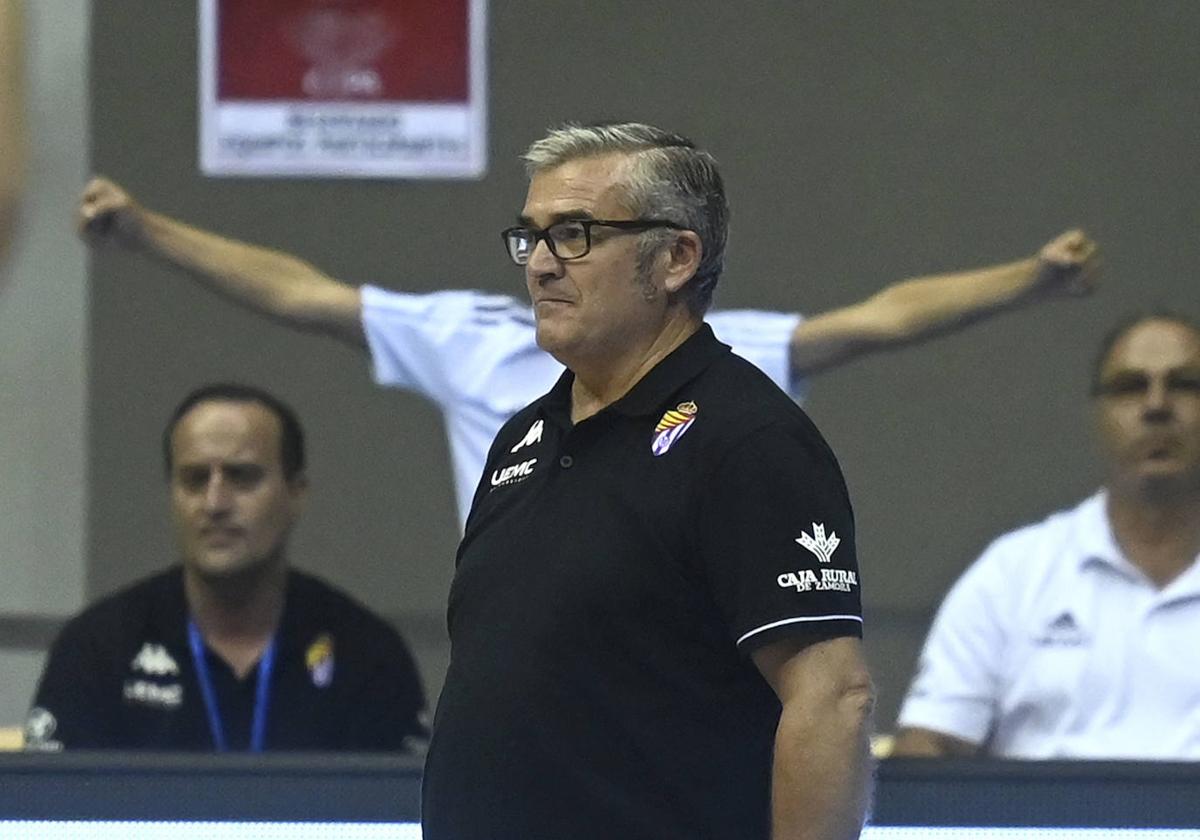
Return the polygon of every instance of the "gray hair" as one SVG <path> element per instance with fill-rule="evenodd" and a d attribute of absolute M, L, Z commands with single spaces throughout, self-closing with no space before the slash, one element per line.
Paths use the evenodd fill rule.
<path fill-rule="evenodd" d="M 624 187 L 627 208 L 639 217 L 667 220 L 700 236 L 703 254 L 699 268 L 684 290 L 690 311 L 702 316 L 711 304 L 712 296 L 724 266 L 729 213 L 723 182 L 715 159 L 686 138 L 642 123 L 611 123 L 588 125 L 569 123 L 554 129 L 529 147 L 523 157 L 529 177 L 575 159 L 620 152 L 635 157 Z M 643 233 L 639 247 L 639 263 L 644 267 L 671 234 L 661 229 Z"/>

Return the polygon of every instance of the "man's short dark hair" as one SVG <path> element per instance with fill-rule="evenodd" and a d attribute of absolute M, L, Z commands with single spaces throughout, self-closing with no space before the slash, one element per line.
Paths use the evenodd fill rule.
<path fill-rule="evenodd" d="M 172 437 L 177 424 L 191 409 L 203 402 L 221 401 L 260 404 L 273 413 L 280 421 L 280 456 L 283 473 L 286 480 L 291 481 L 305 469 L 304 435 L 296 413 L 280 399 L 258 387 L 235 383 L 214 383 L 198 387 L 183 398 L 172 414 L 164 431 L 162 441 L 165 471 L 169 479 L 173 468 Z"/>
<path fill-rule="evenodd" d="M 1091 387 L 1091 393 L 1095 395 L 1101 393 L 1101 378 L 1102 370 L 1115 345 L 1127 334 L 1143 324 L 1151 322 L 1164 322 L 1173 323 L 1183 327 L 1200 337 L 1200 323 L 1188 316 L 1178 312 L 1169 310 L 1153 310 L 1140 312 L 1124 317 L 1111 328 L 1102 339 L 1093 363 Z"/>

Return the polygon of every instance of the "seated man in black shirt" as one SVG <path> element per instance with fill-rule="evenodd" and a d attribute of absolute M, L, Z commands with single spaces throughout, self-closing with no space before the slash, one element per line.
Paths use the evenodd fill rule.
<path fill-rule="evenodd" d="M 423 689 L 409 651 L 394 629 L 343 593 L 287 566 L 285 542 L 302 509 L 307 490 L 302 431 L 293 411 L 265 391 L 240 385 L 212 385 L 195 390 L 182 401 L 165 429 L 163 444 L 173 517 L 183 563 L 105 599 L 69 622 L 53 645 L 26 726 L 26 744 L 32 749 L 93 748 L 205 750 L 403 750 L 426 735 L 418 716 L 424 705 Z"/>

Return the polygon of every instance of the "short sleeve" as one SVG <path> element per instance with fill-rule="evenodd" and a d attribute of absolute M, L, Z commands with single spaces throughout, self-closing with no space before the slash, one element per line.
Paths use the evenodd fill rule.
<path fill-rule="evenodd" d="M 811 425 L 791 422 L 770 425 L 753 433 L 723 455 L 714 471 L 702 482 L 698 547 L 716 599 L 735 642 L 745 653 L 785 637 L 831 638 L 862 635 L 860 583 L 856 556 L 853 515 L 841 471 L 831 451 Z"/>
<path fill-rule="evenodd" d="M 423 715 L 426 707 L 425 696 L 419 673 L 407 645 L 395 631 L 388 627 L 374 639 L 374 657 L 359 694 L 352 699 L 357 712 L 349 722 L 343 749 L 420 752 L 424 749 L 430 732 Z"/>
<path fill-rule="evenodd" d="M 986 740 L 995 722 L 999 700 L 1001 666 L 1006 648 L 1006 634 L 1000 612 L 1008 586 L 993 545 L 952 587 L 938 611 L 920 656 L 916 675 L 902 706 L 898 720 L 898 727 L 927 729 L 978 744 Z"/>
<path fill-rule="evenodd" d="M 733 352 L 750 362 L 766 374 L 776 385 L 798 401 L 802 401 L 807 393 L 807 380 L 793 376 L 791 364 L 791 346 L 794 332 L 803 319 L 800 314 L 744 310 L 729 310 L 708 312 L 705 320 L 709 323 L 718 339 L 732 347 Z"/>
<path fill-rule="evenodd" d="M 384 386 L 413 390 L 445 408 L 452 407 L 481 386 L 474 372 L 494 370 L 497 360 L 514 353 L 525 353 L 534 343 L 534 329 L 529 309 L 511 297 L 468 291 L 449 291 L 418 295 L 401 293 L 364 285 L 362 292 L 363 326 L 371 356 L 375 383 Z"/>
<path fill-rule="evenodd" d="M 25 749 L 32 751 L 53 751 L 76 748 L 101 748 L 114 745 L 116 738 L 113 728 L 116 714 L 111 702 L 102 698 L 116 693 L 104 691 L 100 684 L 104 667 L 98 658 L 99 653 L 86 634 L 74 622 L 67 625 L 52 646 L 25 723 Z"/>

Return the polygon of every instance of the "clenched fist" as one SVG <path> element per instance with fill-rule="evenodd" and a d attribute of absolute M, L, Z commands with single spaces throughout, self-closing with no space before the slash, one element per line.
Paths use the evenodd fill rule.
<path fill-rule="evenodd" d="M 127 192 L 115 183 L 103 177 L 95 177 L 84 187 L 76 213 L 76 224 L 78 232 L 87 244 L 94 247 L 112 242 L 128 247 L 135 246 L 140 240 L 142 232 L 142 209 Z"/>
<path fill-rule="evenodd" d="M 1079 296 L 1091 293 L 1094 289 L 1100 266 L 1098 247 L 1082 230 L 1074 229 L 1061 234 L 1042 247 L 1038 254 L 1038 273 L 1036 284 L 1039 291 L 1049 295 Z"/>

